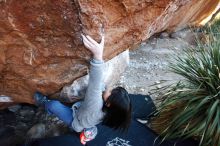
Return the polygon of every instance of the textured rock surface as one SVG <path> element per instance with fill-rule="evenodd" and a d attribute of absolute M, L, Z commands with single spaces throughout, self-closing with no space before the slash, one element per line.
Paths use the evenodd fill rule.
<path fill-rule="evenodd" d="M 104 83 L 105 87 L 110 88 L 112 88 L 116 83 L 119 80 L 120 76 L 125 70 L 129 63 L 129 53 L 128 49 L 105 63 L 104 74 Z M 84 98 L 85 97 L 86 89 L 88 85 L 89 75 L 87 75 L 75 80 L 70 86 L 66 86 L 62 88 L 64 89 L 60 92 L 60 95 L 55 96 L 61 98 L 59 99 L 65 102 L 76 102 L 76 101 Z"/>
<path fill-rule="evenodd" d="M 62 0 L 31 0 L 27 1 L 9 0 L 0 0 L 0 95 L 4 95 L 12 97 L 13 102 L 18 103 L 22 102 L 33 103 L 32 98 L 34 91 L 38 90 L 48 95 L 52 94 L 61 90 L 63 86 L 69 84 L 78 78 L 86 74 L 89 59 L 91 54 L 83 47 L 80 37 L 80 33 L 84 32 L 99 40 L 101 27 L 104 26 L 106 38 L 105 59 L 107 60 L 119 53 L 128 48 L 133 48 L 142 41 L 147 39 L 154 34 L 166 30 L 173 30 L 178 29 L 190 24 L 198 24 L 201 20 L 209 15 L 215 8 L 220 0 L 142 0 L 138 1 L 132 0 L 109 1 L 97 0 Z M 3 102 L 0 106 L 6 105 Z"/>

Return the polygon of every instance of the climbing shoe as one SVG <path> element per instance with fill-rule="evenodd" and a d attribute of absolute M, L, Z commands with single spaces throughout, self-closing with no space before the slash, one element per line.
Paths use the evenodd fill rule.
<path fill-rule="evenodd" d="M 47 98 L 48 97 L 39 92 L 35 92 L 34 96 L 35 102 L 36 105 L 39 106 L 44 106 L 45 103 L 49 101 L 51 101 Z"/>

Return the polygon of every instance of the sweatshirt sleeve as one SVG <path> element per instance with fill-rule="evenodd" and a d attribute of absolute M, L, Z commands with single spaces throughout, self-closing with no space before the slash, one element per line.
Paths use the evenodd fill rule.
<path fill-rule="evenodd" d="M 100 102 L 102 102 L 102 98 L 103 82 L 103 77 L 104 65 L 104 61 L 103 61 L 92 59 L 90 62 L 90 66 L 89 79 L 88 86 L 87 88 L 85 97 L 84 102 L 84 106 L 89 107 L 93 106 L 97 104 L 100 105 Z M 96 108 L 98 107 L 93 107 Z"/>

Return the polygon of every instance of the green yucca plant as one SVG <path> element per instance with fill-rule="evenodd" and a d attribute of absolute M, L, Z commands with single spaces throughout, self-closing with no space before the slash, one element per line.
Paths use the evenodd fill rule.
<path fill-rule="evenodd" d="M 189 49 L 185 50 L 183 55 L 176 57 L 175 62 L 171 64 L 172 71 L 185 78 L 181 81 L 176 84 L 176 85 L 169 88 L 165 91 L 162 97 L 164 100 L 158 109 L 159 116 L 155 118 L 159 118 L 152 123 L 153 128 L 163 127 L 161 133 L 163 140 L 167 139 L 178 138 L 183 138 L 196 137 L 200 142 L 200 146 L 220 146 L 220 36 L 219 32 L 220 24 L 218 20 L 214 25 L 206 29 L 206 31 L 211 39 L 209 39 L 206 43 L 202 43 L 198 41 L 198 47 L 193 49 Z"/>

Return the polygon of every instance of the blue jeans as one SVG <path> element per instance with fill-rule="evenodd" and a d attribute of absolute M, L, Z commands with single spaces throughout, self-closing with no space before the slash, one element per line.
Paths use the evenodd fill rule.
<path fill-rule="evenodd" d="M 49 114 L 53 114 L 59 118 L 61 120 L 67 125 L 70 127 L 72 127 L 72 122 L 75 115 L 73 115 L 73 109 L 67 106 L 66 106 L 60 102 L 56 100 L 49 100 L 45 102 L 45 107 L 47 111 Z M 86 128 L 85 127 L 83 131 L 85 136 L 91 140 L 95 138 L 97 134 L 97 128 L 95 125 L 94 127 Z M 81 103 L 82 102 L 78 102 L 73 105 L 74 109 L 76 109 L 80 107 Z"/>
<path fill-rule="evenodd" d="M 70 128 L 73 120 L 73 111 L 71 107 L 66 106 L 60 102 L 56 100 L 49 100 L 51 101 L 47 101 L 45 104 L 45 107 L 47 111 L 49 114 L 53 114 L 59 118 L 61 120 L 67 125 L 68 125 Z"/>

